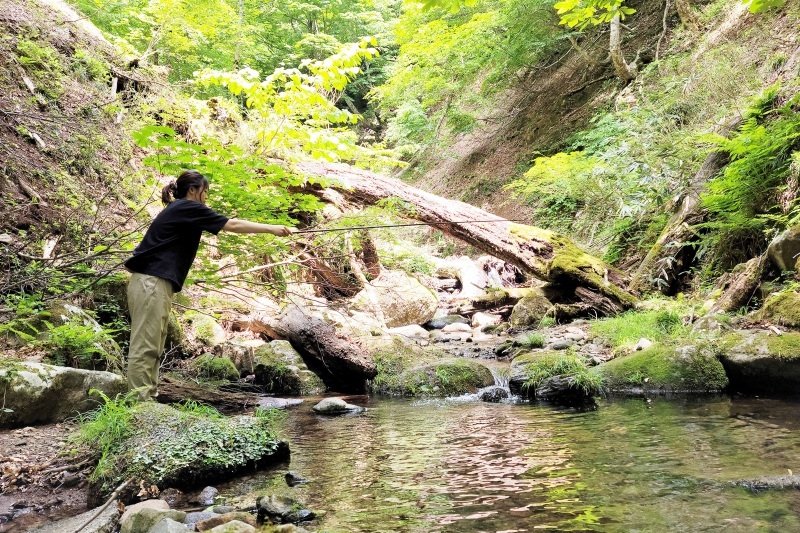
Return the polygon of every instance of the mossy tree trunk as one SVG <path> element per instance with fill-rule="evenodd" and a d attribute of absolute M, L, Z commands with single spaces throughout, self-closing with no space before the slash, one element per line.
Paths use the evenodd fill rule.
<path fill-rule="evenodd" d="M 699 238 L 695 226 L 704 220 L 706 214 L 702 207 L 701 196 L 705 190 L 705 183 L 717 174 L 729 161 L 729 153 L 716 151 L 709 154 L 691 181 L 681 202 L 645 258 L 632 275 L 629 289 L 634 292 L 641 292 L 654 287 L 666 294 L 673 294 L 678 291 L 680 284 L 680 273 L 688 271 L 695 258 L 695 249 L 693 245 Z M 722 127 L 720 133 L 727 136 L 741 124 L 741 117 L 737 117 L 726 122 Z"/>
<path fill-rule="evenodd" d="M 761 256 L 752 259 L 745 263 L 738 265 L 731 273 L 726 275 L 721 284 L 723 293 L 710 309 L 710 314 L 734 312 L 748 305 L 760 283 L 763 275 L 765 263 L 765 257 Z"/>
<path fill-rule="evenodd" d="M 624 289 L 628 282 L 627 276 L 599 259 L 583 251 L 567 238 L 550 231 L 509 221 L 468 204 L 438 196 L 418 189 L 398 180 L 343 165 L 310 162 L 299 165 L 298 170 L 334 183 L 334 187 L 349 199 L 365 204 L 373 204 L 383 199 L 395 197 L 414 207 L 413 217 L 424 222 L 435 223 L 434 227 L 491 255 L 516 266 L 527 275 L 557 284 L 576 301 L 585 301 L 591 292 L 591 305 L 601 314 L 611 314 L 625 310 L 635 304 L 636 298 Z M 456 223 L 470 220 L 492 221 L 489 223 Z M 587 289 L 582 295 L 578 288 Z"/>

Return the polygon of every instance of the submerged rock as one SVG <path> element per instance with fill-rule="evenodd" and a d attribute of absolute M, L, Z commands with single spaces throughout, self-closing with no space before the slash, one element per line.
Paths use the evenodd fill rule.
<path fill-rule="evenodd" d="M 207 486 L 198 495 L 196 500 L 200 505 L 209 506 L 214 504 L 219 493 L 218 489 L 212 486 Z"/>
<path fill-rule="evenodd" d="M 745 488 L 753 492 L 759 492 L 767 490 L 775 490 L 800 489 L 800 475 L 791 475 L 784 475 L 768 476 L 759 478 L 742 480 L 735 481 L 734 484 Z"/>
<path fill-rule="evenodd" d="M 309 480 L 292 471 L 285 473 L 285 479 L 288 486 L 293 487 L 302 484 L 308 483 Z"/>
<path fill-rule="evenodd" d="M 115 530 L 118 524 L 119 516 L 119 511 L 115 501 L 108 506 L 95 518 L 82 529 L 80 533 L 110 533 Z M 93 509 L 77 516 L 47 524 L 37 529 L 37 533 L 57 533 L 72 532 L 76 530 L 97 513 L 97 509 Z"/>
<path fill-rule="evenodd" d="M 481 401 L 493 403 L 496 403 L 508 398 L 510 394 L 507 388 L 496 386 L 491 386 L 478 391 L 478 397 Z"/>
<path fill-rule="evenodd" d="M 363 407 L 347 403 L 342 398 L 326 398 L 321 401 L 312 408 L 317 413 L 330 415 L 349 414 L 357 414 L 367 410 Z"/>
<path fill-rule="evenodd" d="M 258 499 L 256 503 L 259 519 L 263 520 L 268 519 L 278 523 L 297 523 L 313 519 L 315 515 L 312 511 L 303 508 L 301 504 L 294 499 L 282 496 L 274 495 L 270 495 Z"/>
<path fill-rule="evenodd" d="M 0 383 L 7 382 L 2 391 L 4 395 L 4 410 L 0 412 L 0 427 L 11 427 L 53 422 L 58 422 L 95 409 L 101 405 L 101 396 L 89 394 L 90 390 L 98 390 L 108 397 L 112 398 L 119 394 L 127 392 L 127 383 L 123 377 L 109 372 L 78 369 L 5 359 L 0 359 Z"/>

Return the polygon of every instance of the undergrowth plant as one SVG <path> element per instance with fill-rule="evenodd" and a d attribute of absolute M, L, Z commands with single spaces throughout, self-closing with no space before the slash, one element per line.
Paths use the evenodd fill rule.
<path fill-rule="evenodd" d="M 578 356 L 571 352 L 563 354 L 550 354 L 537 357 L 533 363 L 529 365 L 526 371 L 526 379 L 521 388 L 535 395 L 535 391 L 544 384 L 546 380 L 558 376 L 566 377 L 570 382 L 570 387 L 580 391 L 585 395 L 600 394 L 603 390 L 603 378 L 599 373 L 588 367 Z"/>
<path fill-rule="evenodd" d="M 688 332 L 688 328 L 684 326 L 682 316 L 677 310 L 667 309 L 641 311 L 631 310 L 614 317 L 593 321 L 590 327 L 592 334 L 602 339 L 616 351 L 622 352 L 629 351 L 638 340 L 644 338 L 652 342 L 661 342 L 671 338 L 685 336 Z"/>

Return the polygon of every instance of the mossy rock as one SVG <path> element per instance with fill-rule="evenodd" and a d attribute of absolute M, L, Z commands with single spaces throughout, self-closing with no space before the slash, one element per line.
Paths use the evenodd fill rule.
<path fill-rule="evenodd" d="M 371 353 L 378 367 L 378 375 L 371 381 L 370 388 L 374 393 L 407 396 L 435 396 L 444 397 L 476 392 L 480 388 L 490 386 L 495 382 L 490 369 L 473 360 L 441 357 L 439 352 L 432 352 L 427 357 L 422 353 L 410 350 L 395 351 L 385 350 Z"/>
<path fill-rule="evenodd" d="M 570 351 L 548 350 L 522 353 L 513 359 L 510 369 L 509 388 L 513 393 L 525 397 L 568 403 L 584 402 L 603 392 L 603 381 L 597 370 L 586 367 L 582 359 Z"/>
<path fill-rule="evenodd" d="M 191 327 L 193 331 L 195 340 L 207 346 L 212 347 L 219 345 L 226 341 L 226 336 L 225 331 L 215 319 L 207 315 L 198 313 L 187 313 L 186 317 L 191 323 Z"/>
<path fill-rule="evenodd" d="M 622 392 L 640 391 L 659 392 L 712 392 L 724 390 L 729 384 L 728 378 L 722 364 L 718 359 L 716 350 L 712 345 L 705 341 L 693 346 L 683 346 L 659 345 L 612 360 L 599 367 L 608 388 L 613 391 Z"/>
<path fill-rule="evenodd" d="M 162 490 L 169 487 L 185 490 L 194 488 L 206 483 L 218 483 L 245 471 L 249 472 L 288 457 L 288 445 L 278 439 L 267 418 L 247 416 L 226 417 L 209 413 L 178 409 L 154 402 L 143 402 L 132 407 L 131 417 L 126 425 L 127 431 L 119 431 L 119 436 L 93 474 L 89 492 L 90 504 L 104 501 L 110 492 L 125 480 L 133 479 L 128 493 L 122 495 L 122 501 L 129 501 L 140 486 L 156 486 Z"/>
<path fill-rule="evenodd" d="M 537 289 L 530 292 L 516 303 L 512 311 L 509 321 L 514 328 L 527 328 L 533 326 L 537 326 L 553 307 L 553 304 L 547 299 L 542 291 Z"/>
<path fill-rule="evenodd" d="M 218 357 L 207 353 L 200 356 L 193 361 L 192 365 L 200 377 L 210 380 L 235 381 L 239 379 L 240 375 L 234 363 L 226 357 Z"/>
<path fill-rule="evenodd" d="M 781 335 L 769 335 L 765 333 L 737 333 L 729 333 L 717 341 L 719 356 L 734 390 L 753 392 L 763 392 L 794 393 L 800 389 L 800 333 L 792 332 Z"/>
<path fill-rule="evenodd" d="M 788 291 L 771 294 L 767 297 L 762 308 L 756 315 L 759 320 L 764 320 L 794 328 L 800 327 L 800 294 L 793 291 Z"/>
<path fill-rule="evenodd" d="M 288 341 L 273 341 L 268 344 L 257 348 L 254 353 L 254 366 L 255 382 L 269 392 L 278 394 L 299 395 L 319 394 L 326 391 L 326 387 L 322 379 L 309 369 L 298 352 L 291 345 Z"/>

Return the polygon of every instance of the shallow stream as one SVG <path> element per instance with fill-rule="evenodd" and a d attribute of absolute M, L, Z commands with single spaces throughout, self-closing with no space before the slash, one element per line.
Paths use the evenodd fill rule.
<path fill-rule="evenodd" d="M 601 399 L 596 410 L 583 411 L 538 404 L 518 403 L 487 404 L 469 398 L 422 401 L 351 396 L 348 401 L 369 407 L 362 415 L 330 418 L 311 413 L 312 399 L 288 411 L 283 434 L 291 443 L 292 462 L 220 488 L 225 496 L 278 493 L 294 496 L 310 509 L 326 511 L 323 517 L 306 526 L 313 531 L 451 531 L 455 532 L 556 530 L 563 531 L 668 531 L 783 532 L 800 531 L 800 490 L 770 491 L 754 494 L 731 484 L 737 479 L 786 474 L 790 468 L 800 473 L 800 399 L 767 399 L 720 396 L 699 398 Z M 290 469 L 311 482 L 290 489 L 282 477 Z"/>

